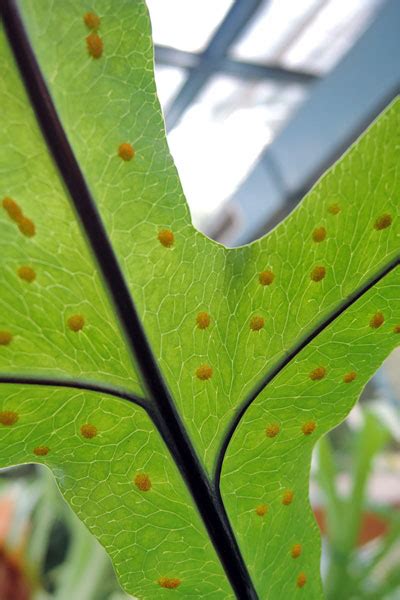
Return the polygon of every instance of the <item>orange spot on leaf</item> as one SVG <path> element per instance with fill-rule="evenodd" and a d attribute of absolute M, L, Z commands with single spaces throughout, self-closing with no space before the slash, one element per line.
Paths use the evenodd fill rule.
<path fill-rule="evenodd" d="M 273 438 L 277 436 L 280 431 L 280 427 L 278 424 L 274 423 L 275 424 L 270 424 L 266 427 L 265 432 L 266 436 L 270 438 Z"/>
<path fill-rule="evenodd" d="M 33 237 L 35 234 L 35 226 L 32 220 L 28 218 L 23 214 L 22 210 L 18 204 L 12 199 L 8 197 L 5 197 L 2 203 L 3 207 L 6 211 L 11 219 L 17 224 L 19 229 L 21 233 L 27 237 Z"/>
<path fill-rule="evenodd" d="M 100 27 L 100 18 L 93 12 L 88 12 L 84 15 L 83 19 L 85 24 L 89 29 L 96 30 Z"/>
<path fill-rule="evenodd" d="M 310 372 L 309 376 L 311 380 L 322 380 L 326 375 L 326 370 L 324 367 L 320 366 Z"/>
<path fill-rule="evenodd" d="M 384 315 L 380 312 L 378 312 L 371 318 L 370 323 L 370 327 L 373 328 L 379 328 L 384 322 Z"/>
<path fill-rule="evenodd" d="M 14 221 L 18 223 L 23 217 L 23 214 L 21 209 L 19 205 L 12 199 L 8 197 L 5 197 L 2 202 L 2 206 L 6 211 L 9 217 Z"/>
<path fill-rule="evenodd" d="M 19 417 L 17 413 L 13 411 L 1 411 L 0 414 L 0 424 L 4 425 L 5 426 L 11 426 L 15 424 L 18 421 Z"/>
<path fill-rule="evenodd" d="M 178 588 L 181 584 L 182 583 L 181 579 L 177 578 L 163 577 L 158 578 L 158 583 L 161 587 L 169 589 L 173 589 Z"/>
<path fill-rule="evenodd" d="M 207 364 L 203 364 L 196 369 L 196 375 L 198 379 L 203 380 L 207 380 L 211 378 L 213 373 L 213 371 L 212 367 Z"/>
<path fill-rule="evenodd" d="M 27 266 L 22 266 L 18 268 L 17 273 L 20 279 L 21 279 L 29 283 L 33 282 L 34 281 L 36 277 L 36 273 L 35 272 L 31 267 Z"/>
<path fill-rule="evenodd" d="M 282 504 L 286 506 L 290 505 L 292 503 L 294 495 L 294 492 L 291 490 L 286 490 L 283 495 L 282 498 Z"/>
<path fill-rule="evenodd" d="M 300 588 L 304 587 L 304 584 L 305 586 L 307 580 L 306 575 L 302 572 L 298 575 L 297 580 L 297 587 Z"/>
<path fill-rule="evenodd" d="M 320 227 L 315 229 L 314 230 L 312 234 L 312 238 L 314 242 L 319 243 L 326 239 L 326 230 L 324 227 Z"/>
<path fill-rule="evenodd" d="M 324 266 L 315 266 L 313 270 L 311 271 L 310 276 L 311 280 L 315 282 L 318 282 L 325 278 L 326 273 L 326 270 Z"/>
<path fill-rule="evenodd" d="M 18 227 L 21 233 L 27 237 L 32 237 L 35 235 L 36 231 L 35 225 L 34 225 L 33 221 L 28 218 L 23 216 L 18 222 Z"/>
<path fill-rule="evenodd" d="M 266 515 L 268 511 L 268 506 L 265 504 L 261 504 L 256 507 L 255 511 L 258 516 L 262 517 Z"/>
<path fill-rule="evenodd" d="M 263 317 L 259 316 L 254 316 L 250 321 L 250 329 L 254 331 L 258 331 L 262 329 L 263 328 L 265 324 L 265 320 Z"/>
<path fill-rule="evenodd" d="M 336 203 L 334 203 L 328 207 L 328 212 L 333 215 L 338 215 L 336 214 L 340 213 L 341 209 L 340 205 Z"/>
<path fill-rule="evenodd" d="M 82 425 L 80 429 L 81 435 L 86 438 L 89 439 L 96 437 L 96 436 L 98 432 L 97 427 L 92 424 L 88 423 Z"/>
<path fill-rule="evenodd" d="M 134 479 L 134 483 L 139 490 L 145 492 L 146 492 L 150 490 L 152 486 L 150 478 L 147 474 L 141 473 L 137 473 Z"/>
<path fill-rule="evenodd" d="M 119 145 L 118 152 L 119 157 L 123 159 L 125 161 L 129 161 L 133 159 L 135 155 L 135 151 L 131 144 L 126 142 Z"/>
<path fill-rule="evenodd" d="M 46 446 L 37 446 L 39 447 L 35 447 L 33 451 L 36 456 L 46 456 L 49 452 L 49 448 Z"/>
<path fill-rule="evenodd" d="M 345 383 L 349 383 L 355 380 L 357 376 L 356 372 L 352 371 L 347 373 L 343 376 L 343 382 Z"/>
<path fill-rule="evenodd" d="M 100 36 L 96 33 L 93 32 L 86 37 L 87 50 L 89 54 L 95 59 L 101 58 L 103 51 L 103 42 Z"/>
<path fill-rule="evenodd" d="M 271 284 L 274 280 L 275 276 L 273 272 L 269 270 L 267 270 L 259 273 L 259 281 L 261 285 L 266 286 Z"/>
<path fill-rule="evenodd" d="M 392 219 L 391 215 L 386 213 L 377 218 L 374 224 L 374 228 L 377 230 L 382 230 L 387 228 L 391 225 L 392 221 Z"/>
<path fill-rule="evenodd" d="M 302 547 L 301 544 L 294 544 L 291 550 L 291 554 L 292 558 L 296 559 L 297 558 L 301 555 L 302 551 Z"/>
<path fill-rule="evenodd" d="M 309 421 L 305 423 L 304 423 L 302 427 L 302 431 L 304 435 L 311 435 L 314 431 L 316 428 L 316 423 L 313 421 Z"/>
<path fill-rule="evenodd" d="M 199 312 L 196 317 L 196 323 L 198 328 L 201 329 L 205 329 L 209 327 L 211 320 L 210 315 L 206 312 Z"/>
<path fill-rule="evenodd" d="M 85 322 L 85 320 L 83 316 L 79 314 L 75 314 L 68 318 L 67 322 L 68 326 L 71 331 L 77 332 L 83 329 Z"/>
<path fill-rule="evenodd" d="M 0 346 L 6 346 L 10 344 L 13 338 L 13 336 L 10 331 L 1 330 L 0 333 Z"/>
<path fill-rule="evenodd" d="M 169 248 L 174 245 L 174 236 L 173 232 L 169 229 L 164 229 L 159 231 L 158 235 L 158 239 L 163 246 Z"/>

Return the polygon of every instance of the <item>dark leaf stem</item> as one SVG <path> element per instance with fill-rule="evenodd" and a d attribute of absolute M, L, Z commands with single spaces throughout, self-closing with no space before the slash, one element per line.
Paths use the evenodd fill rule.
<path fill-rule="evenodd" d="M 139 406 L 147 412 L 149 412 L 148 402 L 127 390 L 105 384 L 85 381 L 81 379 L 77 380 L 71 380 L 60 378 L 51 378 L 38 376 L 10 375 L 0 374 L 0 383 L 11 384 L 41 386 L 59 388 L 66 388 L 78 390 L 96 392 L 111 396 L 128 401 Z"/>
<path fill-rule="evenodd" d="M 241 600 L 255 600 L 257 596 L 225 511 L 195 451 L 176 410 L 168 388 L 161 374 L 140 320 L 127 285 L 98 211 L 68 140 L 41 72 L 15 3 L 11 0 L 1 0 L 0 8 L 7 36 L 37 118 L 48 147 L 69 192 L 75 210 L 96 260 L 113 303 L 128 345 L 138 368 L 152 407 L 152 416 L 172 455 L 194 500 L 236 596 Z"/>
<path fill-rule="evenodd" d="M 289 351 L 282 358 L 261 380 L 249 394 L 240 407 L 231 422 L 223 439 L 216 463 L 214 479 L 214 483 L 217 490 L 220 490 L 220 482 L 222 467 L 227 448 L 237 427 L 241 419 L 251 404 L 259 395 L 279 374 L 289 363 L 299 355 L 301 351 L 307 347 L 310 343 L 342 314 L 373 287 L 400 264 L 400 256 L 397 256 L 384 267 L 373 277 L 368 280 L 364 285 L 360 287 L 352 294 L 335 310 L 329 315 L 306 336 L 302 339 Z"/>

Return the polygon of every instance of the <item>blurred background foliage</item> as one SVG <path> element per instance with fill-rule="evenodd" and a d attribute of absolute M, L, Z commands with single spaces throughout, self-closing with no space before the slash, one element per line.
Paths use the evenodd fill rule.
<path fill-rule="evenodd" d="M 131 597 L 122 592 L 117 582 L 110 560 L 105 551 L 70 509 L 61 496 L 51 473 L 46 467 L 39 465 L 28 465 L 24 467 L 2 470 L 0 482 L 0 600 L 109 600 L 129 600 Z"/>
<path fill-rule="evenodd" d="M 360 401 L 343 424 L 321 439 L 314 454 L 314 464 L 311 488 L 311 496 L 317 520 L 323 533 L 322 571 L 327 600 L 394 600 L 400 598 L 400 393 L 398 369 L 400 354 L 398 349 L 389 358 L 364 391 Z"/>

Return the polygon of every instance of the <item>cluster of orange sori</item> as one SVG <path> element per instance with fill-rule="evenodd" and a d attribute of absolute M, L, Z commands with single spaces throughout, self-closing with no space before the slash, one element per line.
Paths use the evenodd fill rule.
<path fill-rule="evenodd" d="M 157 236 L 158 240 L 163 247 L 172 248 L 175 242 L 175 236 L 171 229 L 160 229 Z M 208 364 L 202 364 L 196 369 L 195 374 L 198 379 L 202 381 L 209 380 L 213 374 L 213 368 Z M 275 281 L 275 274 L 272 270 L 268 269 L 258 273 L 258 280 L 261 286 L 269 286 Z M 322 281 L 326 275 L 326 267 L 322 265 L 316 265 L 310 273 L 310 277 L 311 281 L 318 282 Z M 203 311 L 196 316 L 196 324 L 198 329 L 207 329 L 211 322 L 211 317 L 207 312 Z M 254 315 L 249 322 L 250 330 L 257 332 L 262 330 L 265 325 L 265 318 L 260 315 Z M 374 229 L 379 230 L 384 229 L 390 226 L 392 219 L 389 214 L 384 214 L 377 218 L 374 224 Z M 327 229 L 323 226 L 319 226 L 314 229 L 311 235 L 314 242 L 319 243 L 323 242 L 327 236 Z M 324 378 L 327 370 L 323 367 L 318 367 L 310 375 L 310 379 L 317 380 Z M 370 321 L 371 327 L 378 328 L 384 321 L 383 314 L 378 312 Z M 329 205 L 328 212 L 332 215 L 337 215 L 342 211 L 338 203 Z M 344 375 L 343 380 L 346 384 L 351 382 L 356 378 L 356 374 L 354 371 Z M 400 332 L 400 325 L 396 325 L 393 331 L 396 333 Z"/>
<path fill-rule="evenodd" d="M 104 44 L 99 32 L 101 21 L 100 17 L 93 12 L 87 12 L 83 18 L 84 23 L 91 32 L 86 38 L 86 44 L 89 55 L 94 59 L 99 59 L 103 56 Z M 135 155 L 135 151 L 132 145 L 128 142 L 122 142 L 118 148 L 118 156 L 125 161 L 129 161 L 133 159 Z"/>
<path fill-rule="evenodd" d="M 175 578 L 167 577 L 163 576 L 158 579 L 157 583 L 162 587 L 168 589 L 174 589 L 178 587 L 182 583 L 181 579 L 174 577 Z"/>
<path fill-rule="evenodd" d="M 149 492 L 152 487 L 151 479 L 147 473 L 139 472 L 134 477 L 133 482 L 139 492 Z M 0 424 L 7 427 L 10 427 L 16 424 L 20 417 L 15 411 L 8 410 L 0 411 Z M 85 423 L 80 426 L 80 433 L 82 437 L 90 440 L 94 438 L 99 434 L 98 429 L 93 423 Z M 162 576 L 156 582 L 162 587 L 171 589 L 176 588 L 181 584 L 181 579 L 174 577 L 168 577 Z M 40 445 L 33 448 L 33 454 L 38 457 L 45 457 L 50 453 L 50 448 L 45 445 Z"/>
<path fill-rule="evenodd" d="M 92 12 L 87 12 L 83 18 L 84 22 L 87 27 L 91 32 L 86 38 L 87 50 L 90 56 L 95 59 L 99 59 L 102 55 L 103 51 L 103 41 L 98 32 L 101 23 L 100 19 L 96 14 Z"/>
<path fill-rule="evenodd" d="M 14 425 L 19 421 L 20 415 L 14 411 L 10 410 L 4 410 L 0 412 L 0 424 L 6 427 L 10 427 Z M 98 432 L 97 428 L 94 424 L 86 423 L 80 427 L 80 433 L 83 437 L 87 439 L 91 439 L 97 436 Z M 49 453 L 50 449 L 48 446 L 42 445 L 43 446 L 38 446 L 33 449 L 34 454 L 38 456 L 45 456 Z"/>
<path fill-rule="evenodd" d="M 290 548 L 290 555 L 293 559 L 297 559 L 302 555 L 303 549 L 301 543 L 294 543 Z M 284 506 L 288 506 L 292 503 L 294 496 L 294 492 L 288 489 L 284 491 L 281 502 Z M 269 510 L 269 506 L 265 504 L 259 504 L 255 510 L 256 515 L 260 517 L 265 517 Z M 300 573 L 297 578 L 296 582 L 298 587 L 303 587 L 306 582 L 306 577 L 304 573 Z"/>
<path fill-rule="evenodd" d="M 25 216 L 20 206 L 16 201 L 9 197 L 5 197 L 2 202 L 2 206 L 12 220 L 17 224 L 20 231 L 27 237 L 33 237 L 36 232 L 35 226 L 33 222 Z M 17 276 L 22 280 L 30 284 L 36 280 L 37 273 L 30 265 L 23 265 L 17 268 Z M 67 320 L 67 325 L 71 331 L 77 332 L 81 330 L 85 324 L 85 320 L 83 316 L 79 314 L 75 314 L 70 316 Z M 10 344 L 14 336 L 10 331 L 0 330 L 0 346 L 6 346 Z"/>
<path fill-rule="evenodd" d="M 19 204 L 13 199 L 9 197 L 5 197 L 2 201 L 2 206 L 12 221 L 16 223 L 20 232 L 25 236 L 29 238 L 33 237 L 35 235 L 36 231 L 35 225 L 32 220 L 25 216 Z M 31 284 L 36 278 L 36 272 L 30 266 L 24 265 L 17 269 L 17 275 L 23 280 Z M 2 330 L 0 332 L 0 346 L 6 346 L 10 344 L 13 338 L 13 335 L 10 331 Z"/>
<path fill-rule="evenodd" d="M 29 237 L 33 237 L 36 232 L 35 225 L 32 220 L 25 216 L 21 208 L 16 201 L 9 197 L 5 197 L 2 202 L 2 206 L 7 213 L 10 218 L 17 224 L 20 231 L 24 236 Z"/>
<path fill-rule="evenodd" d="M 283 494 L 281 500 L 282 505 L 287 506 L 289 506 L 292 502 L 294 498 L 294 491 L 290 489 L 286 489 Z M 263 517 L 266 515 L 269 509 L 268 505 L 264 504 L 260 504 L 256 507 L 255 511 L 258 516 Z"/>

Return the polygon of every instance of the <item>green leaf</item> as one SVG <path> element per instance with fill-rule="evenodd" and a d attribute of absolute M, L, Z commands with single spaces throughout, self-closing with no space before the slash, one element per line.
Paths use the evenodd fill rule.
<path fill-rule="evenodd" d="M 399 340 L 396 327 L 400 324 L 398 211 L 400 102 L 394 103 L 344 158 L 321 180 L 288 219 L 267 236 L 245 247 L 228 250 L 194 230 L 174 165 L 169 154 L 153 76 L 153 54 L 147 10 L 142 0 L 95 0 L 90 8 L 102 19 L 96 32 L 90 33 L 83 19 L 89 8 L 81 0 L 22 2 L 2 1 L 5 30 L 1 34 L 1 116 L 0 178 L 3 197 L 12 198 L 35 227 L 35 235 L 29 237 L 32 227 L 7 200 L 1 216 L 0 371 L 1 388 L 0 441 L 2 466 L 37 461 L 49 465 L 71 506 L 110 553 L 123 587 L 140 599 L 168 596 L 172 591 L 181 598 L 256 598 L 301 597 L 321 597 L 318 536 L 308 502 L 308 473 L 312 448 L 320 435 L 343 420 L 369 378 Z M 30 271 L 18 271 L 22 265 L 35 270 L 36 280 L 28 282 Z"/>

